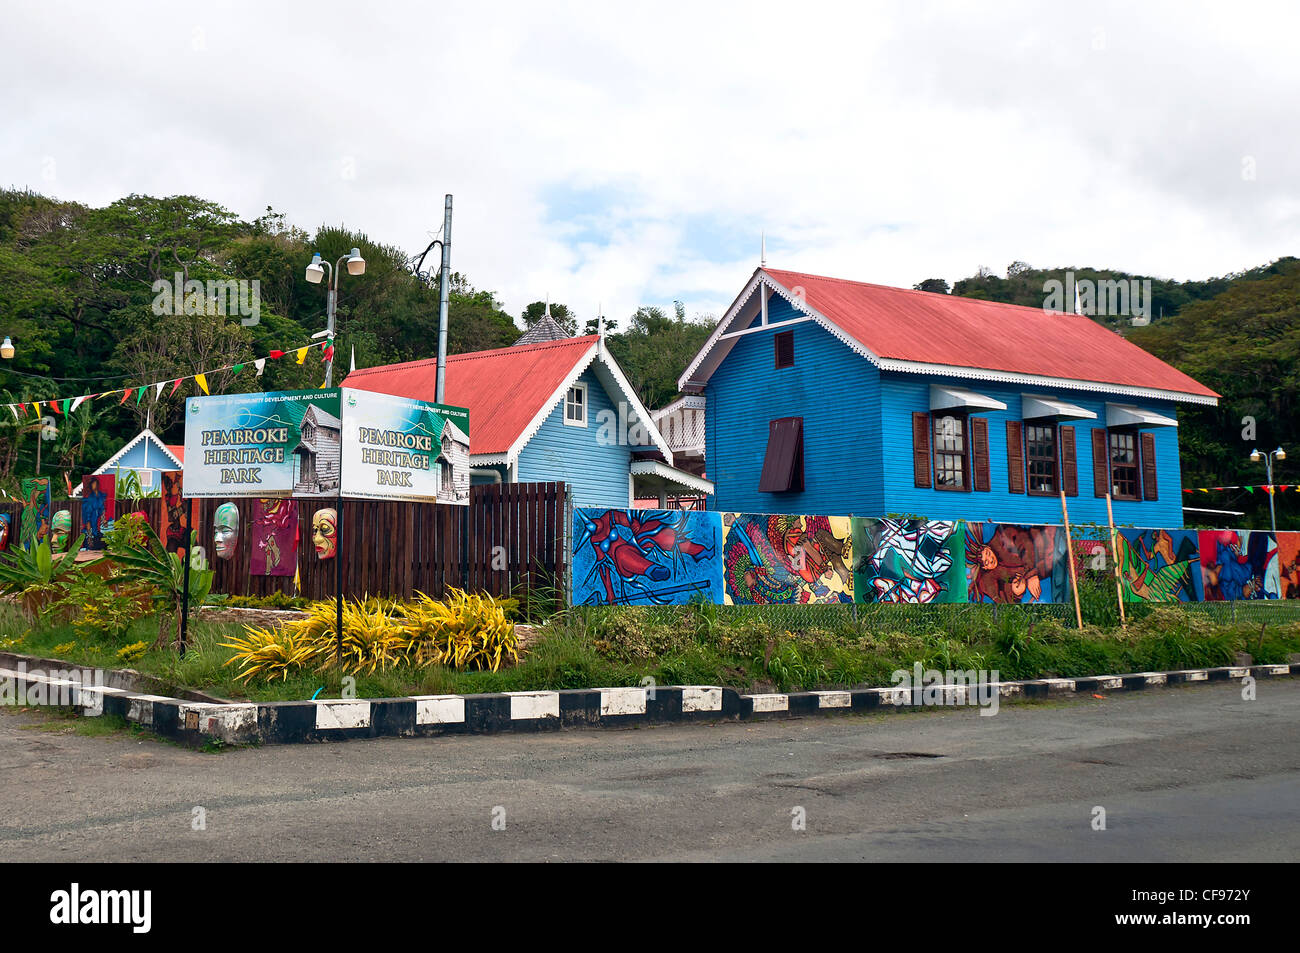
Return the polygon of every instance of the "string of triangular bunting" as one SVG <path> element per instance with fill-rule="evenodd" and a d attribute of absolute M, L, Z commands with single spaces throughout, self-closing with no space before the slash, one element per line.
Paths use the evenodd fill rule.
<path fill-rule="evenodd" d="M 1282 493 L 1289 489 L 1295 492 L 1300 492 L 1300 484 L 1267 484 L 1265 485 L 1220 486 L 1201 488 L 1184 488 L 1183 493 L 1190 494 L 1197 492 L 1207 493 L 1215 491 L 1243 490 L 1249 493 L 1254 493 L 1257 489 L 1268 494 Z"/>
<path fill-rule="evenodd" d="M 203 394 L 210 394 L 208 376 L 225 371 L 240 373 L 247 367 L 255 367 L 257 377 L 262 376 L 267 361 L 293 356 L 298 364 L 303 364 L 309 351 L 318 348 L 324 348 L 323 361 L 333 356 L 332 341 L 326 340 L 287 350 L 270 350 L 266 356 L 243 362 L 209 369 L 205 371 L 176 378 L 101 392 L 46 400 L 8 403 L 7 407 L 16 419 L 21 419 L 30 409 L 39 419 L 42 405 L 47 406 L 55 414 L 67 415 L 87 401 L 121 395 L 118 404 L 123 405 L 134 395 L 137 407 L 147 391 L 153 390 L 153 400 L 158 400 L 169 385 L 168 396 L 175 394 L 185 381 L 192 380 Z"/>

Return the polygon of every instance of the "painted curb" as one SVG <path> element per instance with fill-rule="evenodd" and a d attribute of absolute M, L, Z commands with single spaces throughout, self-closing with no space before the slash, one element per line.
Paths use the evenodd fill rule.
<path fill-rule="evenodd" d="M 35 668 L 28 670 L 0 667 L 0 683 L 5 699 L 27 698 L 26 703 L 77 709 L 87 716 L 114 715 L 175 740 L 194 745 L 214 740 L 230 744 L 287 744 L 363 738 L 550 731 L 583 727 L 634 727 L 644 725 L 769 719 L 878 710 L 901 711 L 938 704 L 955 707 L 976 702 L 966 685 L 938 685 L 925 688 L 875 688 L 743 695 L 730 688 L 711 686 L 630 687 L 369 699 L 323 699 L 290 702 L 214 704 L 136 692 L 117 687 L 83 684 L 77 669 L 50 676 Z M 1300 675 L 1300 663 L 1294 663 L 998 682 L 999 698 L 1044 698 L 1240 679 L 1249 675 L 1258 679 Z"/>

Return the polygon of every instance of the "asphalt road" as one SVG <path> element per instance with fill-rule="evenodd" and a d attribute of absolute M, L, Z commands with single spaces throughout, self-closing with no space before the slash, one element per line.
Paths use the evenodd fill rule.
<path fill-rule="evenodd" d="M 993 718 L 968 710 L 830 717 L 767 723 L 455 738 L 360 741 L 202 753 L 126 732 L 87 738 L 43 713 L 4 711 L 0 724 L 0 861 L 398 860 L 402 861 L 603 860 L 864 860 L 1276 861 L 1300 858 L 1300 679 L 1260 680 L 1257 701 L 1243 701 L 1236 683 L 1175 688 L 1060 702 L 1006 706 Z M 1107 830 L 1092 830 L 1093 808 L 1105 808 Z M 193 830 L 194 807 L 204 808 L 206 830 Z M 803 808 L 806 830 L 792 830 L 795 809 Z"/>

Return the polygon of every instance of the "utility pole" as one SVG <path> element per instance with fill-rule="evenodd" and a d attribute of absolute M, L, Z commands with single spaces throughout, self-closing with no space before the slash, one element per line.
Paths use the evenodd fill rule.
<path fill-rule="evenodd" d="M 447 353 L 451 234 L 453 197 L 449 193 L 445 197 L 445 213 L 442 240 L 442 259 L 440 277 L 440 297 L 437 366 L 435 403 L 444 403 L 445 369 Z"/>

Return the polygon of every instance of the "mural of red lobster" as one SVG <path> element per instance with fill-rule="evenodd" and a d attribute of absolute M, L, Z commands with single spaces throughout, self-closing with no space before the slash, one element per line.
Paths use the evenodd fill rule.
<path fill-rule="evenodd" d="M 595 552 L 597 571 L 606 594 L 606 604 L 616 604 L 628 601 L 623 589 L 629 586 L 637 590 L 645 590 L 646 584 L 664 582 L 674 575 L 670 566 L 655 560 L 688 557 L 698 561 L 712 555 L 712 548 L 696 542 L 679 532 L 674 516 L 665 511 L 639 511 L 608 510 L 595 517 L 587 517 L 582 521 L 589 543 Z"/>

